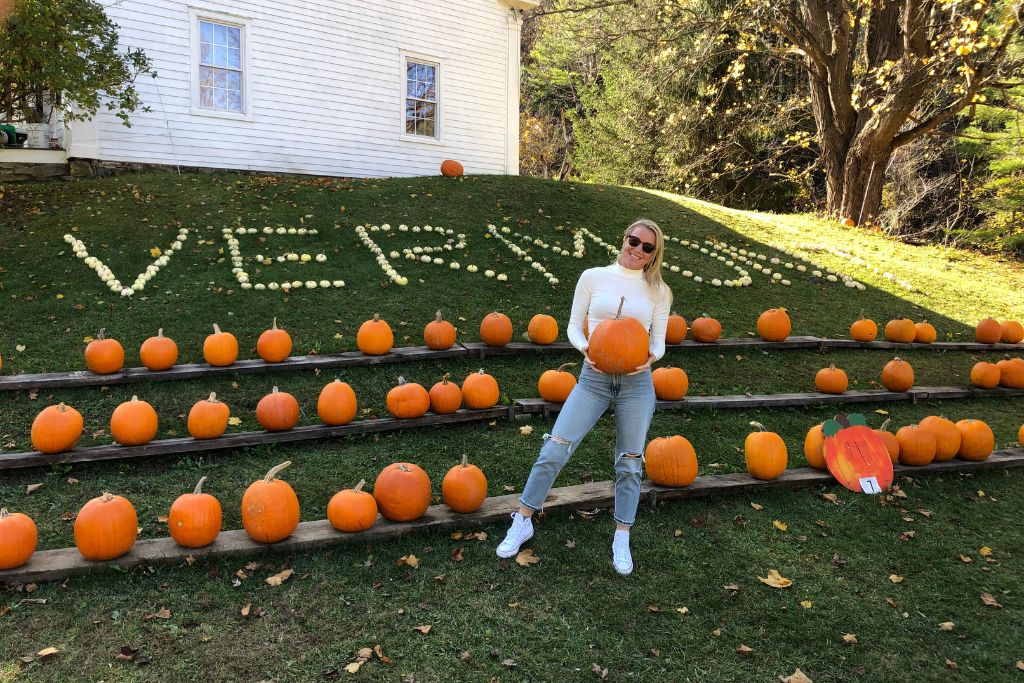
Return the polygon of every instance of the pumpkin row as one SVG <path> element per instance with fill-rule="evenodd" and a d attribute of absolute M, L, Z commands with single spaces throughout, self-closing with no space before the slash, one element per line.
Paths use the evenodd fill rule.
<path fill-rule="evenodd" d="M 328 521 L 341 532 L 357 532 L 370 528 L 377 520 L 378 512 L 388 520 L 402 522 L 415 520 L 425 513 L 431 501 L 431 481 L 425 471 L 415 464 L 400 462 L 387 466 L 378 474 L 371 494 L 362 490 L 365 481 L 350 489 L 340 491 L 331 498 L 326 509 Z M 123 496 L 104 493 L 85 504 L 76 516 L 73 533 L 76 547 L 85 559 L 95 561 L 112 560 L 129 552 L 137 540 L 138 518 L 134 506 Z M 293 487 L 277 476 L 290 465 L 290 461 L 271 468 L 263 478 L 252 483 L 242 496 L 241 513 L 244 530 L 255 541 L 269 544 L 284 540 L 297 528 L 300 517 L 299 501 Z M 176 543 L 187 548 L 206 547 L 218 537 L 222 524 L 222 507 L 215 497 L 201 490 L 207 478 L 203 476 L 192 493 L 179 496 L 171 505 L 168 516 L 169 533 Z M 454 512 L 465 513 L 480 509 L 486 497 L 487 480 L 483 472 L 464 455 L 461 463 L 451 468 L 442 480 L 442 499 Z M 0 570 L 16 568 L 27 562 L 36 548 L 38 536 L 36 525 L 28 515 L 0 510 Z"/>

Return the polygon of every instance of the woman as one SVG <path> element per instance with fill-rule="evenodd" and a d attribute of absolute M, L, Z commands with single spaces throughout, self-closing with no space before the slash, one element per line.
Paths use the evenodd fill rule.
<path fill-rule="evenodd" d="M 527 481 L 510 529 L 496 551 L 498 556 L 506 558 L 517 554 L 522 544 L 533 536 L 532 515 L 541 508 L 553 481 L 580 442 L 610 405 L 614 406 L 616 423 L 615 470 L 615 531 L 612 544 L 613 566 L 621 575 L 631 574 L 633 566 L 629 545 L 629 535 L 639 501 L 643 451 L 656 400 L 650 369 L 651 363 L 661 358 L 665 350 L 665 333 L 672 300 L 671 291 L 661 278 L 664 238 L 662 231 L 653 221 L 639 218 L 626 229 L 618 258 L 609 266 L 588 269 L 581 275 L 575 291 L 568 329 L 568 340 L 584 354 L 586 360 L 578 382 L 560 412 L 551 434 L 545 434 L 544 443 Z M 626 297 L 622 315 L 635 318 L 648 330 L 650 337 L 649 356 L 645 363 L 629 375 L 608 375 L 598 370 L 587 354 L 588 342 L 583 327 L 585 317 L 592 332 L 603 320 L 615 317 L 621 297 Z"/>

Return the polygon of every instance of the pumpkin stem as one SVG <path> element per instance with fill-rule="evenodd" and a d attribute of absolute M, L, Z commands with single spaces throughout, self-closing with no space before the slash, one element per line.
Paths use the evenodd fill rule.
<path fill-rule="evenodd" d="M 361 479 L 357 485 L 352 489 L 355 492 L 360 492 L 365 485 L 366 484 L 366 480 L 365 479 Z"/>
<path fill-rule="evenodd" d="M 480 368 L 476 374 L 484 375 L 485 373 L 483 368 Z"/>
<path fill-rule="evenodd" d="M 437 310 L 436 313 L 435 318 L 435 322 L 442 322 L 442 314 L 440 310 Z"/>
<path fill-rule="evenodd" d="M 398 380 L 398 384 L 399 386 L 403 385 L 407 383 L 404 377 L 399 375 Z"/>
<path fill-rule="evenodd" d="M 97 335 L 97 339 L 101 340 L 105 339 L 105 328 L 101 328 L 98 332 Z"/>
<path fill-rule="evenodd" d="M 891 422 L 891 418 L 886 418 L 879 428 L 880 431 L 886 431 L 886 429 L 890 423 Z"/>
<path fill-rule="evenodd" d="M 557 369 L 557 371 L 560 372 L 564 371 L 565 368 L 570 367 L 574 367 L 578 364 L 571 362 L 560 365 Z"/>
<path fill-rule="evenodd" d="M 279 473 L 285 469 L 292 464 L 291 461 L 287 461 L 270 469 L 265 476 L 263 480 L 265 483 L 269 483 L 275 479 Z"/>
<path fill-rule="evenodd" d="M 10 516 L 8 512 L 7 508 L 0 508 L 0 519 L 6 518 L 6 517 Z"/>
<path fill-rule="evenodd" d="M 465 468 L 469 466 L 468 459 L 468 454 L 463 454 L 462 456 L 461 463 L 461 467 Z"/>
<path fill-rule="evenodd" d="M 61 402 L 57 407 L 58 412 L 66 412 L 69 408 L 65 403 Z"/>
<path fill-rule="evenodd" d="M 198 495 L 202 493 L 202 485 L 206 482 L 208 478 L 204 475 L 198 482 L 196 486 L 194 491 L 194 495 Z"/>
<path fill-rule="evenodd" d="M 158 328 L 158 332 L 157 337 L 159 338 L 163 338 L 163 328 Z"/>
<path fill-rule="evenodd" d="M 846 414 L 838 414 L 835 418 L 837 422 L 845 428 L 850 426 L 849 420 Z"/>
<path fill-rule="evenodd" d="M 272 393 L 279 393 L 279 388 L 275 385 L 276 386 L 273 386 L 271 394 Z"/>
<path fill-rule="evenodd" d="M 272 330 L 277 330 L 278 328 L 276 315 L 273 319 L 272 324 Z"/>
<path fill-rule="evenodd" d="M 621 318 L 621 313 L 623 306 L 625 302 L 625 297 L 623 296 L 621 297 L 620 298 L 620 302 L 617 311 L 615 319 L 617 320 Z"/>
<path fill-rule="evenodd" d="M 215 402 L 217 401 L 215 392 L 211 392 L 207 400 L 207 401 L 211 402 Z"/>
<path fill-rule="evenodd" d="M 101 496 L 102 501 L 105 502 L 110 502 L 114 499 L 114 495 L 109 492 L 105 491 L 104 491 Z"/>
<path fill-rule="evenodd" d="M 450 373 L 445 373 L 443 377 L 442 378 L 442 384 L 446 384 L 449 383 Z"/>
<path fill-rule="evenodd" d="M 380 313 L 375 313 L 373 317 L 373 321 L 375 322 L 379 322 L 380 319 L 379 314 Z"/>
<path fill-rule="evenodd" d="M 750 425 L 756 428 L 760 431 L 766 431 L 766 429 L 763 424 L 760 423 L 755 421 L 753 421 L 749 422 Z"/>
<path fill-rule="evenodd" d="M 137 396 L 138 395 L 133 395 L 131 399 L 132 402 L 136 402 L 139 400 Z"/>
<path fill-rule="evenodd" d="M 221 331 L 218 324 L 214 323 L 213 325 L 213 329 L 215 334 L 219 334 L 222 332 Z"/>

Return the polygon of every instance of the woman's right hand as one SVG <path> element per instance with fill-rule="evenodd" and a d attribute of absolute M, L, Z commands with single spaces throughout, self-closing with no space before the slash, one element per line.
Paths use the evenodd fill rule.
<path fill-rule="evenodd" d="M 586 364 L 594 371 L 601 374 L 605 374 L 596 365 L 594 361 L 590 358 L 589 353 L 589 347 L 584 347 L 583 352 Z"/>

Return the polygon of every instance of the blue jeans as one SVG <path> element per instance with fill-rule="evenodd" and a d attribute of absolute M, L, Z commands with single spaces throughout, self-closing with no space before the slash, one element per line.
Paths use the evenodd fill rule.
<path fill-rule="evenodd" d="M 579 444 L 609 407 L 613 407 L 616 422 L 615 467 L 615 522 L 628 526 L 634 523 L 640 495 L 643 453 L 648 429 L 654 412 L 656 399 L 650 370 L 634 375 L 606 375 L 585 364 L 577 384 L 566 401 L 556 420 L 552 433 L 544 435 L 544 443 L 527 480 L 520 502 L 526 509 L 540 510 L 554 480 Z"/>

